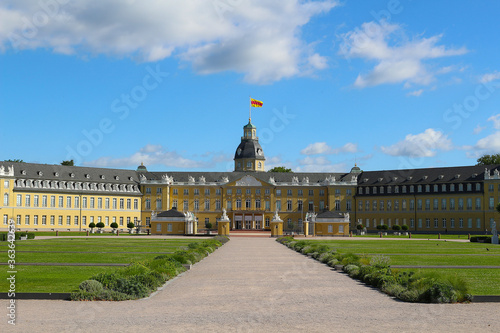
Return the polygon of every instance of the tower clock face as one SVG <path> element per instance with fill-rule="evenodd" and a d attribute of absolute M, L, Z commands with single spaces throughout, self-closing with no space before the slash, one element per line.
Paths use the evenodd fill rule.
<path fill-rule="evenodd" d="M 239 155 L 241 155 L 242 151 L 242 149 L 240 148 L 238 148 L 237 153 Z"/>

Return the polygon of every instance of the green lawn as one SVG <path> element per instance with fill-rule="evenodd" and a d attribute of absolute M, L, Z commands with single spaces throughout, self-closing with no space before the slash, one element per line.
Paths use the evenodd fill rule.
<path fill-rule="evenodd" d="M 205 239 L 132 239 L 118 238 L 108 239 L 96 237 L 97 238 L 60 238 L 41 240 L 16 241 L 16 262 L 75 263 L 128 263 L 141 260 L 153 258 L 161 254 L 155 252 L 166 253 L 173 252 L 179 248 L 186 246 L 190 243 L 203 241 Z M 116 267 L 96 266 L 32 266 L 16 265 L 16 292 L 70 292 L 77 289 L 79 284 L 96 273 L 110 271 L 117 269 Z M 3 241 L 0 245 L 0 254 L 1 262 L 7 262 L 7 255 L 8 243 Z M 5 278 L 0 280 L 0 292 L 8 291 L 8 282 Z M 7 272 L 9 266 L 0 266 L 3 272 Z M 28 252 L 21 251 L 46 251 L 50 253 Z M 113 253 L 91 253 L 93 252 L 115 252 Z M 126 253 L 128 252 L 140 252 L 138 253 Z"/>
<path fill-rule="evenodd" d="M 361 240 L 351 239 L 349 240 L 315 240 L 310 242 L 325 244 L 341 253 L 355 253 L 368 258 L 378 254 L 382 254 L 389 257 L 391 265 L 408 265 L 479 266 L 500 266 L 500 246 L 496 245 L 481 243 L 459 242 L 431 240 L 393 240 L 367 239 Z M 500 295 L 500 269 L 472 268 L 455 269 L 447 268 L 425 268 L 424 271 L 437 271 L 462 277 L 468 284 L 473 295 Z"/>

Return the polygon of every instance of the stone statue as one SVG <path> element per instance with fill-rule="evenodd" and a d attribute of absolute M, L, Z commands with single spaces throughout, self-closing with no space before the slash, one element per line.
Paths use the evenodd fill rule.
<path fill-rule="evenodd" d="M 228 216 L 227 215 L 226 209 L 224 207 L 222 210 L 222 215 L 221 220 L 229 220 Z"/>
<path fill-rule="evenodd" d="M 350 217 L 349 213 L 345 213 L 344 218 L 345 216 L 345 220 L 349 220 L 350 218 Z"/>
<path fill-rule="evenodd" d="M 190 176 L 188 178 L 188 182 L 190 183 L 194 183 L 195 181 L 194 177 Z"/>

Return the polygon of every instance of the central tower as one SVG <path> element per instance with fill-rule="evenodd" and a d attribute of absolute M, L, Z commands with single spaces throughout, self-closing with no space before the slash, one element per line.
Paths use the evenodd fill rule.
<path fill-rule="evenodd" d="M 258 141 L 258 137 L 256 135 L 256 127 L 251 122 L 251 118 L 249 118 L 249 123 L 243 127 L 243 137 L 241 137 L 241 142 L 236 150 L 234 159 L 235 163 L 235 167 L 234 171 L 250 171 L 265 172 L 265 159 L 263 151 Z"/>

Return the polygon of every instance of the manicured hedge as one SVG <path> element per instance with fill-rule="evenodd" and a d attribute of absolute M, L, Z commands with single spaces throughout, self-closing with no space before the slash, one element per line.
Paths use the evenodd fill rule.
<path fill-rule="evenodd" d="M 487 243 L 491 243 L 491 236 L 471 236 L 470 238 L 470 242 L 478 242 Z"/>
<path fill-rule="evenodd" d="M 183 264 L 193 264 L 199 261 L 229 240 L 227 237 L 218 237 L 200 242 L 191 243 L 186 247 L 181 248 L 171 255 L 160 255 L 151 260 L 135 262 L 126 267 L 117 269 L 116 271 L 109 273 L 100 273 L 93 276 L 88 280 L 82 282 L 79 287 L 79 291 L 72 293 L 71 300 L 108 300 L 117 301 L 144 298 L 161 286 L 170 279 L 185 271 Z"/>
<path fill-rule="evenodd" d="M 20 240 L 21 237 L 23 237 L 27 236 L 27 239 L 34 239 L 35 237 L 35 233 L 33 232 L 15 232 L 15 240 Z M 1 233 L 0 234 L 0 241 L 7 241 L 8 237 L 8 233 L 7 232 L 3 232 Z"/>
<path fill-rule="evenodd" d="M 402 271 L 390 268 L 390 257 L 378 255 L 371 258 L 361 258 L 354 254 L 340 254 L 326 245 L 304 240 L 297 241 L 291 237 L 280 237 L 277 241 L 303 254 L 312 254 L 312 257 L 332 267 L 336 265 L 343 265 L 343 271 L 351 277 L 373 286 L 390 295 L 404 301 L 413 302 L 438 303 L 446 303 L 467 302 L 472 299 L 465 282 L 452 275 L 432 273 L 425 273 L 421 271 Z"/>

